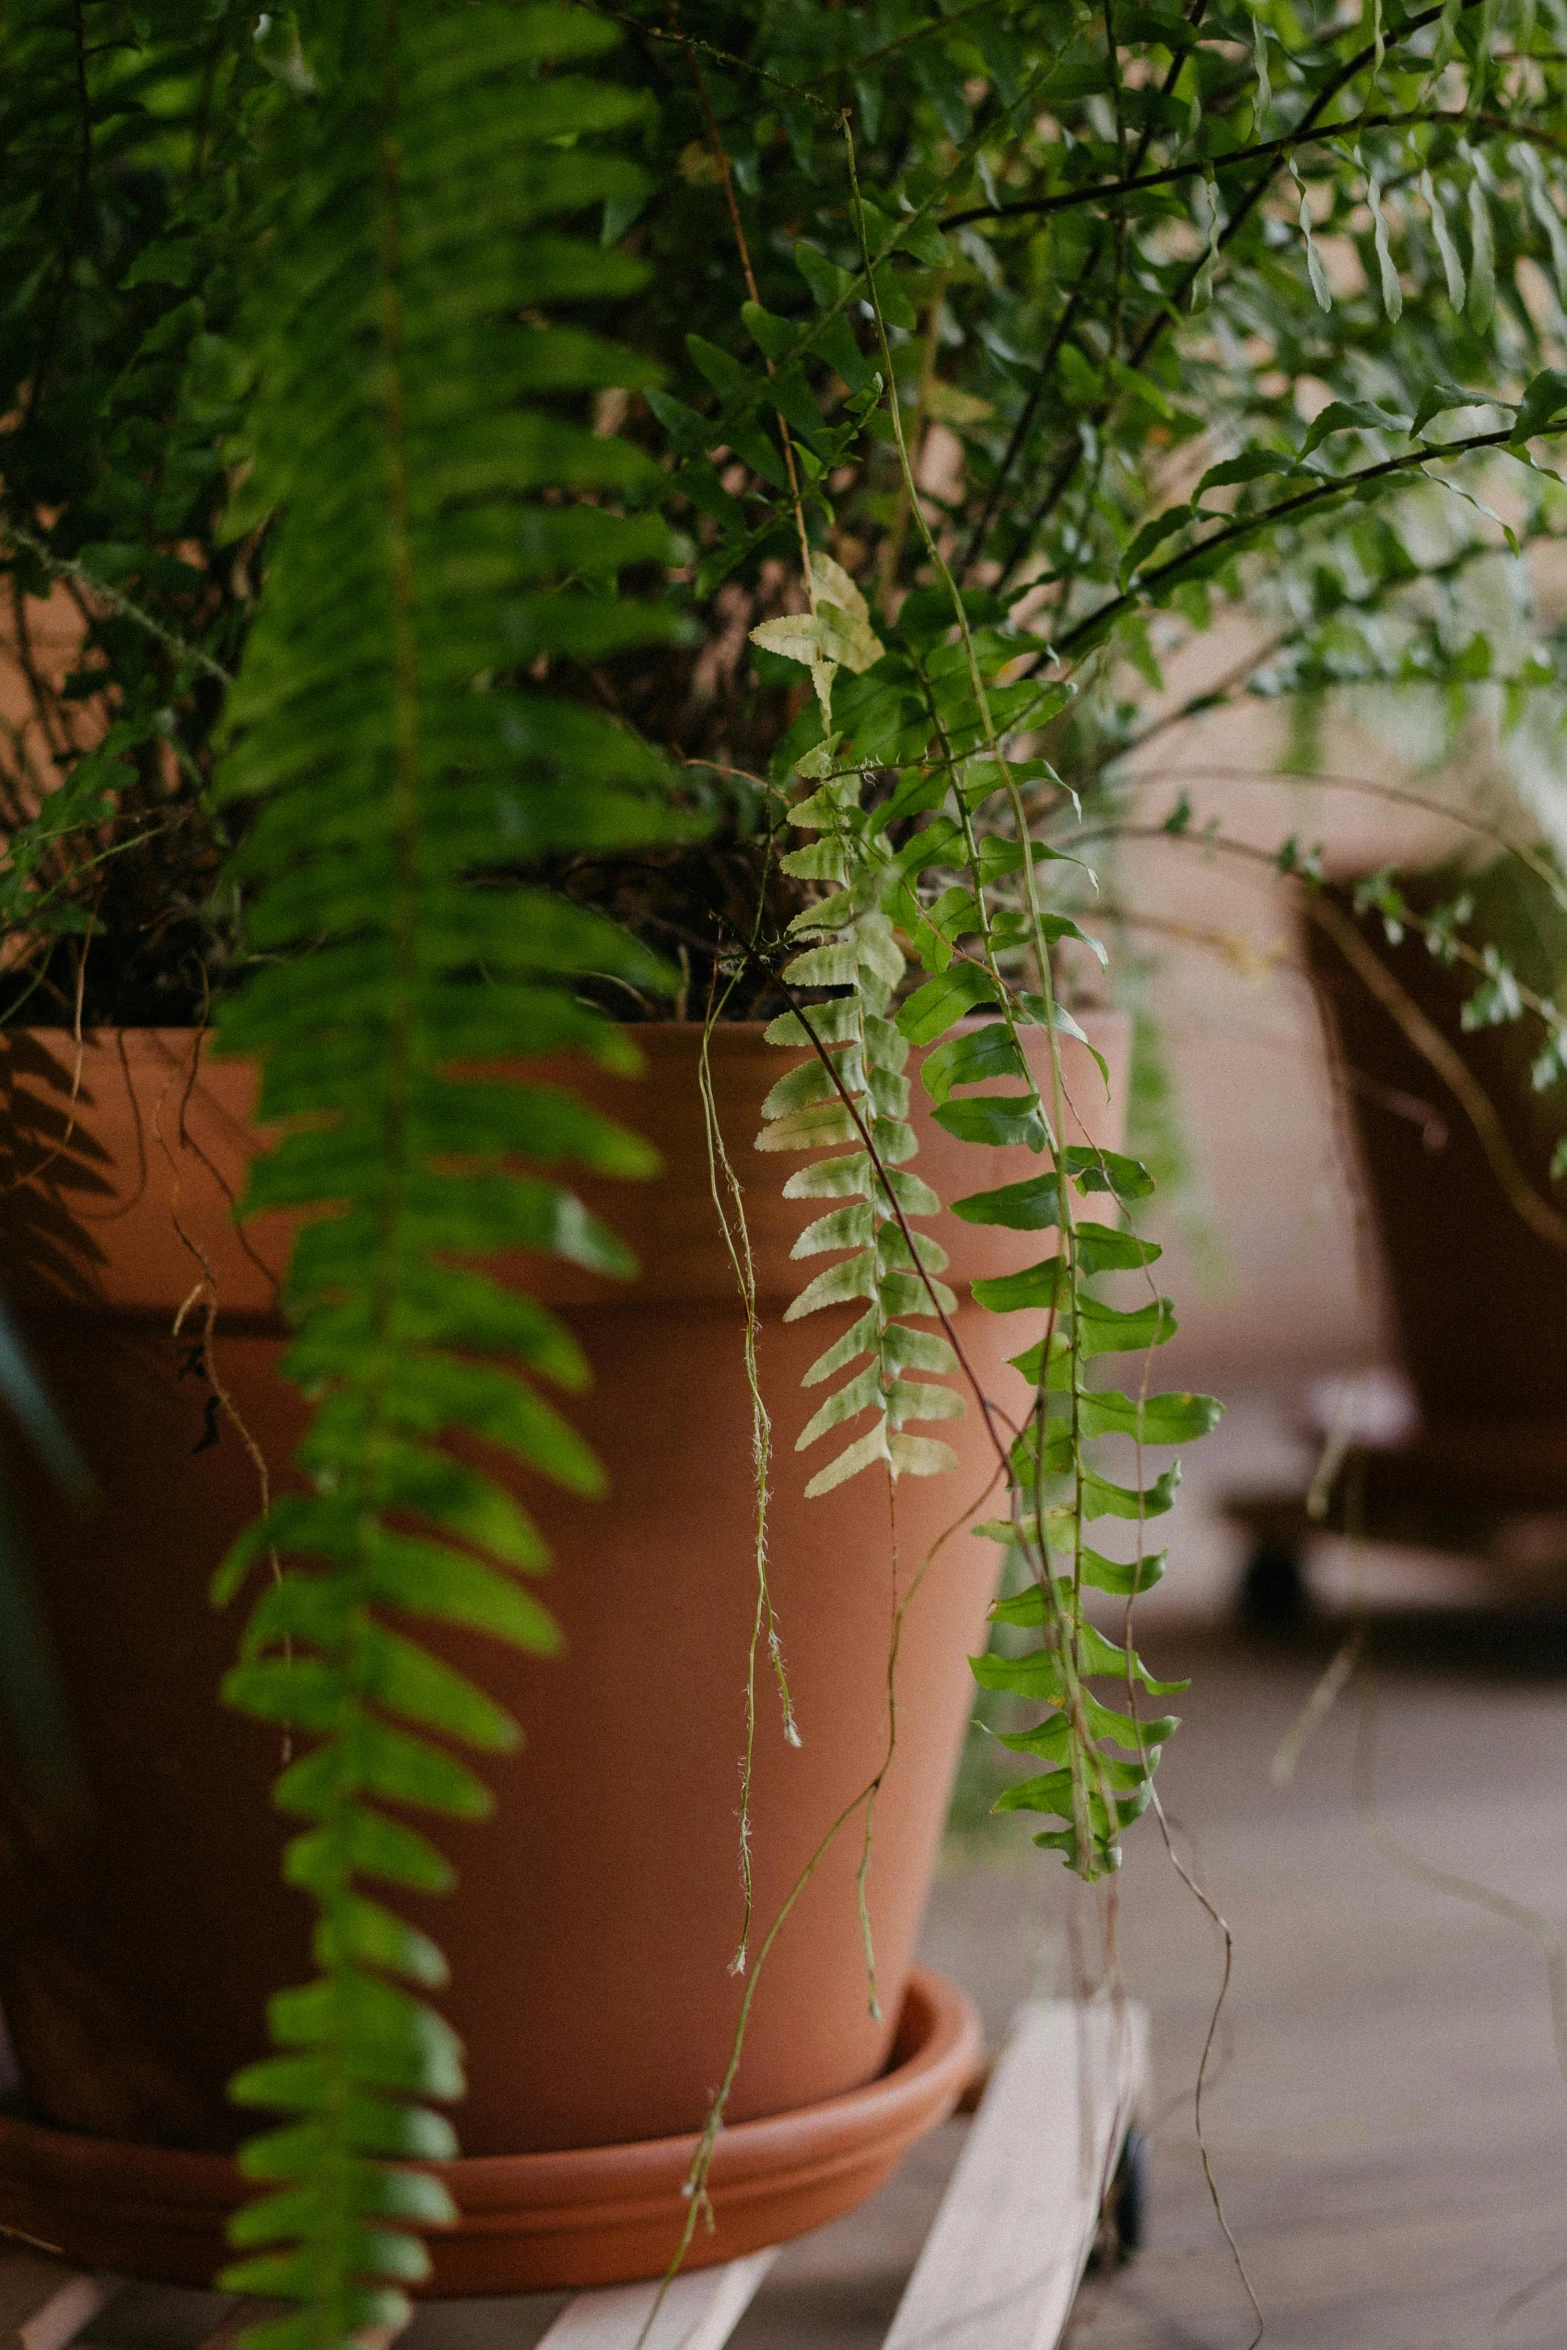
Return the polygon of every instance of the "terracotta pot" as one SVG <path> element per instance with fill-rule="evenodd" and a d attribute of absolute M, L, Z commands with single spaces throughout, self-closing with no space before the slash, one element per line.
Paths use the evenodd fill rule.
<path fill-rule="evenodd" d="M 79 1761 L 78 1801 L 53 1804 L 11 1773 L 0 1858 L 0 1992 L 35 2121 L 102 2140 L 220 2153 L 241 2135 L 224 2083 L 262 2047 L 265 1994 L 308 1973 L 306 1905 L 277 1881 L 283 1827 L 266 1802 L 279 1740 L 213 1700 L 237 1630 L 204 1600 L 211 1569 L 258 1502 L 258 1458 L 283 1483 L 306 1410 L 277 1372 L 284 1337 L 275 1299 L 289 1234 L 278 1218 L 236 1230 L 228 1214 L 252 1148 L 253 1071 L 207 1059 L 195 1034 L 141 1031 L 73 1045 L 50 1031 L 0 1038 L 11 1169 L 0 1173 L 5 1282 L 53 1396 L 100 1483 L 97 1513 L 74 1516 L 25 1450 L 8 1439 L 6 1473 Z M 647 1072 L 631 1082 L 574 1067 L 573 1082 L 659 1145 L 665 1170 L 653 1184 L 581 1187 L 638 1253 L 644 1272 L 629 1288 L 541 1259 L 508 1267 L 576 1330 L 597 1382 L 568 1408 L 608 1468 L 612 1500 L 588 1504 L 529 1481 L 525 1494 L 557 1561 L 546 1595 L 567 1636 L 562 1659 L 526 1659 L 456 1634 L 440 1638 L 525 1724 L 526 1748 L 490 1767 L 499 1815 L 489 1826 L 437 1828 L 460 1873 L 454 1896 L 402 1905 L 453 1955 L 454 1981 L 440 2003 L 470 2048 L 470 2093 L 458 2116 L 465 2157 L 486 2161 L 681 2137 L 699 2126 L 727 2055 L 742 1986 L 728 1971 L 742 1917 L 736 1823 L 746 1653 L 754 1605 L 754 1497 L 740 1311 L 712 1207 L 692 1029 L 640 1028 Z M 944 1533 L 980 1503 L 995 1463 L 976 1412 L 941 1427 L 962 1461 L 954 1476 L 899 1482 L 893 1527 L 885 1480 L 870 1473 L 809 1504 L 794 1439 L 821 1397 L 798 1380 L 850 1311 L 781 1323 L 803 1271 L 787 1254 L 812 1208 L 780 1197 L 790 1160 L 752 1155 L 762 1097 L 789 1060 L 741 1025 L 715 1036 L 712 1059 L 724 1132 L 744 1184 L 766 1320 L 760 1373 L 775 1429 L 770 1568 L 802 1743 L 788 1746 L 763 1672 L 752 1827 L 758 1920 L 769 1920 L 828 1826 L 879 1768 L 887 1737 L 885 1672 L 892 1607 Z M 899 1660 L 897 1753 L 877 1804 L 868 1893 L 885 2021 L 871 2017 L 854 1891 L 859 1830 L 833 1843 L 779 1938 L 757 2001 L 729 2118 L 748 2123 L 846 2096 L 884 2072 L 903 2002 L 995 1568 L 994 1550 L 960 1531 L 940 1549 L 907 1612 Z M 922 1170 L 946 1198 L 1029 1171 L 1029 1154 L 967 1151 L 932 1124 L 915 1085 Z M 955 1283 L 1030 1261 L 1031 1240 L 941 1218 Z M 1003 1395 L 1016 1332 L 965 1303 L 958 1325 L 988 1390 Z M 1081 1106 L 1104 1100 L 1098 1074 L 1074 1047 L 1070 1089 Z M 1097 1027 L 1121 1091 L 1125 1030 L 1110 1018 Z M 441 2288 L 499 2290 L 493 2240 L 478 2289 L 446 2265 Z M 698 2256 L 729 2257 L 723 2226 Z M 246 1424 L 240 1441 L 213 1381 Z"/>
<path fill-rule="evenodd" d="M 1335 1021 L 1348 1100 L 1381 1244 L 1404 1361 L 1429 1428 L 1537 1431 L 1554 1438 L 1559 1463 L 1561 1422 L 1567 1417 L 1567 1256 L 1533 1231 L 1509 1203 L 1463 1108 L 1318 924 L 1305 925 L 1312 972 Z M 1559 1098 L 1533 1092 L 1527 1069 L 1532 1037 L 1516 1026 L 1463 1030 L 1460 1008 L 1475 986 L 1473 973 L 1438 963 L 1413 931 L 1392 947 L 1378 916 L 1359 918 L 1366 942 L 1468 1067 L 1494 1106 L 1517 1164 L 1542 1198 L 1560 1201 L 1549 1167 L 1562 1128 Z M 1335 892 L 1342 913 L 1351 914 L 1350 892 Z M 1421 884 L 1405 881 L 1405 894 L 1418 903 Z M 1552 1497 L 1559 1500 L 1564 1480 L 1558 1464 Z"/>

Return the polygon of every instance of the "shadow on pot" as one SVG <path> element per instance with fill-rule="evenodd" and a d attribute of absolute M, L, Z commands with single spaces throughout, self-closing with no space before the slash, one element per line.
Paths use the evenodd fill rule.
<path fill-rule="evenodd" d="M 31 1816 L 21 1823 L 25 1833 L 53 1840 L 84 1824 L 88 1806 L 86 1784 L 62 1703 L 57 1670 L 4 1482 L 0 1480 L 0 1731 L 11 1751 L 20 1801 Z M 66 1506 L 85 1513 L 98 1501 L 98 1488 L 72 1437 L 53 1406 L 8 1309 L 0 1301 L 0 1402 L 50 1473 Z"/>

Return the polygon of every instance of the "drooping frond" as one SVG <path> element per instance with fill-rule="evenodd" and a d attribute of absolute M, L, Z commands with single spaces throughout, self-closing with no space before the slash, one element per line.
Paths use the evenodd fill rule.
<path fill-rule="evenodd" d="M 907 1221 L 942 1204 L 928 1186 L 896 1170 L 913 1148 L 904 1065 L 914 1045 L 935 1120 L 959 1141 L 982 1148 L 1027 1148 L 1041 1157 L 1037 1175 L 950 1203 L 966 1222 L 1055 1235 L 1056 1251 L 1025 1270 L 972 1283 L 973 1301 L 991 1312 L 1043 1316 L 1042 1336 L 1011 1359 L 1035 1394 L 1004 1455 L 1009 1513 L 976 1529 L 1007 1547 L 1026 1587 L 998 1604 L 996 1620 L 1042 1633 L 1036 1650 L 973 1659 L 980 1685 L 1047 1705 L 1044 1721 L 1003 1741 L 1051 1766 L 1004 1792 L 996 1809 L 1037 1811 L 1064 1823 L 1035 1837 L 1090 1880 L 1118 1866 L 1121 1829 L 1146 1806 L 1170 1719 L 1138 1720 L 1135 1688 L 1165 1694 L 1129 1646 L 1106 1638 L 1084 1612 L 1085 1590 L 1133 1596 L 1159 1578 L 1163 1560 L 1140 1550 L 1145 1523 L 1171 1508 L 1179 1465 L 1145 1481 L 1141 1449 L 1200 1437 L 1219 1416 L 1214 1399 L 1190 1395 L 1133 1396 L 1092 1386 L 1096 1357 L 1152 1349 L 1174 1334 L 1170 1302 L 1153 1293 L 1128 1307 L 1105 1303 L 1094 1286 L 1101 1275 L 1145 1272 L 1160 1251 L 1131 1231 L 1078 1218 L 1074 1193 L 1108 1193 L 1119 1207 L 1152 1188 L 1137 1160 L 1067 1138 L 1059 1040 L 1069 1035 L 1109 1071 L 1050 983 L 1051 953 L 1065 939 L 1103 959 L 1104 949 L 1072 920 L 1040 905 L 1035 869 L 1057 854 L 1028 836 L 1006 729 L 1041 709 L 1040 688 L 1006 684 L 1018 639 L 974 626 L 947 574 L 942 587 L 905 604 L 891 652 L 871 637 L 851 684 L 835 702 L 833 657 L 869 619 L 851 580 L 834 579 L 836 609 L 769 624 L 763 646 L 811 666 L 825 736 L 797 762 L 811 788 L 790 817 L 818 839 L 785 857 L 786 869 L 829 890 L 793 927 L 820 942 L 785 967 L 786 980 L 845 992 L 772 1024 L 774 1041 L 822 1048 L 772 1090 L 760 1147 L 801 1149 L 858 1142 L 858 1151 L 817 1161 L 785 1186 L 791 1195 L 853 1200 L 810 1226 L 796 1252 L 850 1251 L 803 1290 L 790 1315 L 864 1297 L 866 1313 L 805 1375 L 811 1385 L 870 1355 L 808 1423 L 801 1446 L 868 1410 L 878 1415 L 806 1490 L 819 1494 L 877 1459 L 930 1474 L 953 1460 L 948 1447 L 892 1432 L 905 1420 L 963 1407 L 955 1390 L 906 1379 L 908 1367 L 957 1368 L 949 1343 L 892 1318 L 957 1302 L 933 1277 L 943 1262 Z M 1124 1564 L 1089 1547 L 1084 1530 L 1107 1516 L 1135 1525 L 1139 1556 Z M 1107 1478 L 1092 1447 L 1104 1436 L 1131 1437 L 1138 1448 L 1135 1484 Z M 899 935 L 914 944 L 928 977 L 894 1007 L 907 964 Z M 1095 1697 L 1089 1683 L 1108 1676 L 1124 1684 L 1128 1710 Z M 1020 949 L 1042 984 L 1022 985 Z M 863 806 L 872 778 L 886 796 Z"/>
<path fill-rule="evenodd" d="M 770 1089 L 756 1146 L 770 1152 L 834 1151 L 787 1178 L 785 1196 L 836 1203 L 809 1225 L 792 1250 L 797 1259 L 829 1253 L 836 1260 L 809 1280 L 785 1312 L 790 1321 L 852 1301 L 864 1309 L 805 1375 L 809 1387 L 849 1374 L 830 1390 L 797 1441 L 801 1451 L 857 1421 L 857 1431 L 805 1487 L 813 1499 L 879 1461 L 892 1476 L 938 1474 L 957 1462 L 950 1446 L 907 1427 L 962 1414 L 965 1399 L 938 1377 L 958 1367 L 946 1338 L 912 1325 L 950 1311 L 957 1301 L 941 1279 L 946 1252 L 909 1220 L 935 1214 L 941 1203 L 929 1184 L 903 1169 L 918 1147 L 909 1122 L 908 1044 L 890 1014 L 907 965 L 889 908 L 907 893 L 900 864 L 886 838 L 886 811 L 865 811 L 859 772 L 834 766 L 832 732 L 801 770 L 816 786 L 790 810 L 793 823 L 818 837 L 781 860 L 786 873 L 830 885 L 830 894 L 802 912 L 791 926 L 804 947 L 783 969 L 789 989 L 842 991 L 779 1016 L 765 1032 L 774 1045 L 811 1048 L 811 1055 Z M 816 611 L 759 627 L 756 641 L 808 666 L 829 728 L 834 677 L 841 665 L 863 675 L 883 656 L 862 596 L 835 563 L 818 555 L 813 562 Z"/>
<path fill-rule="evenodd" d="M 550 1617 L 517 1577 L 544 1564 L 540 1539 L 508 1485 L 453 1460 L 441 1438 L 460 1425 L 526 1468 L 581 1492 L 598 1486 L 596 1462 L 539 1386 L 577 1387 L 587 1371 L 565 1330 L 480 1265 L 504 1250 L 548 1250 L 610 1274 L 630 1269 L 625 1252 L 549 1171 L 562 1163 L 628 1177 L 651 1171 L 647 1147 L 558 1087 L 502 1077 L 494 1064 L 570 1044 L 624 1067 L 628 1048 L 576 992 L 586 970 L 660 989 L 662 968 L 609 924 L 518 875 L 557 853 L 658 839 L 677 829 L 660 759 L 567 691 L 573 662 L 658 634 L 661 614 L 616 594 L 621 567 L 666 555 L 663 524 L 634 506 L 661 478 L 634 449 L 591 430 L 589 395 L 644 375 L 629 355 L 556 311 L 634 283 L 635 266 L 573 231 L 572 217 L 635 190 L 635 171 L 604 146 L 633 103 L 582 69 L 614 35 L 581 10 L 479 6 L 417 9 L 323 0 L 302 27 L 295 108 L 276 155 L 277 200 L 252 309 L 256 393 L 234 530 L 273 518 L 261 611 L 233 697 L 220 800 L 251 810 L 232 876 L 254 893 L 250 942 L 272 960 L 222 1014 L 222 1046 L 260 1056 L 263 1112 L 287 1133 L 254 1173 L 246 1206 L 311 1210 L 291 1263 L 289 1374 L 317 1403 L 300 1461 L 310 1489 L 283 1497 L 239 1545 L 219 1581 L 231 1593 L 255 1557 L 280 1550 L 286 1569 L 255 1606 L 229 1700 L 312 1741 L 279 1782 L 278 1802 L 303 1821 L 286 1866 L 318 1904 L 318 1980 L 273 2001 L 274 2056 L 239 2077 L 237 2095 L 289 2118 L 246 2149 L 245 2168 L 275 2190 L 239 2217 L 231 2287 L 308 2305 L 262 2332 L 271 2345 L 324 2350 L 405 2313 L 399 2286 L 427 2272 L 415 2227 L 451 2216 L 435 2179 L 390 2164 L 452 2153 L 453 2131 L 421 2101 L 461 2093 L 461 2050 L 420 1991 L 444 1979 L 442 1955 L 362 1888 L 366 1877 L 427 1892 L 447 1882 L 445 1858 L 383 1803 L 475 1817 L 490 1797 L 450 1745 L 501 1750 L 518 1730 L 479 1688 L 380 1618 L 383 1608 L 478 1628 L 529 1649 L 553 1644 Z"/>

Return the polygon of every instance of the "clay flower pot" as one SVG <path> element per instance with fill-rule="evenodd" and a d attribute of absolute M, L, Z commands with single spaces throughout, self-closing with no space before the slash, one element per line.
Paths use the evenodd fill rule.
<path fill-rule="evenodd" d="M 309 1973 L 306 1905 L 277 1876 L 285 1825 L 268 1805 L 279 1740 L 215 1702 L 238 1628 L 207 1605 L 208 1577 L 269 1481 L 285 1485 L 307 1408 L 279 1375 L 285 1221 L 231 1222 L 254 1140 L 254 1070 L 211 1059 L 198 1033 L 134 1031 L 87 1041 L 43 1031 L 0 1038 L 8 1170 L 0 1169 L 3 1285 L 100 1490 L 94 1513 L 75 1512 L 11 1435 L 4 1470 L 74 1749 L 76 1777 L 58 1800 L 13 1769 L 0 1815 L 0 1992 L 26 2094 L 0 2132 L 0 2218 L 103 2266 L 202 2282 L 221 2259 L 221 2218 L 242 2191 L 227 2155 L 245 2126 L 225 2101 L 227 2077 L 262 2049 L 266 1994 Z M 573 1327 L 596 1379 L 568 1408 L 609 1472 L 610 1499 L 588 1503 L 530 1481 L 525 1494 L 556 1559 L 543 1592 L 567 1636 L 562 1657 L 524 1658 L 457 1633 L 438 1642 L 518 1716 L 527 1743 L 490 1767 L 499 1807 L 490 1824 L 436 1828 L 459 1873 L 455 1895 L 403 1904 L 454 1962 L 442 2005 L 470 2052 L 453 2188 L 465 2222 L 435 2249 L 437 2291 L 502 2290 L 648 2274 L 666 2261 L 684 2218 L 678 2183 L 727 2058 L 743 1983 L 729 1971 L 742 1916 L 737 1817 L 747 1655 L 755 1606 L 755 1489 L 741 1309 L 712 1203 L 692 1027 L 641 1027 L 645 1075 L 628 1081 L 573 1066 L 570 1080 L 661 1150 L 656 1181 L 582 1187 L 641 1260 L 634 1285 L 535 1258 L 507 1268 Z M 910 1970 L 997 1565 L 994 1548 L 967 1535 L 996 1470 L 978 1412 L 942 1425 L 960 1469 L 896 1486 L 872 1471 L 809 1503 L 795 1440 L 820 1397 L 799 1384 L 841 1316 L 781 1321 L 806 1272 L 788 1251 L 814 1209 L 780 1196 L 791 1161 L 752 1153 L 763 1097 L 790 1060 L 742 1024 L 712 1038 L 718 1114 L 745 1191 L 764 1319 L 760 1371 L 774 1432 L 770 1570 L 801 1745 L 788 1745 L 763 1665 L 751 1826 L 759 1930 L 886 1756 L 892 1609 L 926 1568 L 902 1625 L 895 1753 L 876 1805 L 867 1887 L 882 2012 L 872 2016 L 855 1892 L 863 1817 L 831 1843 L 773 1948 L 729 2109 L 733 2148 L 714 2176 L 717 2234 L 699 2234 L 693 2258 L 721 2260 L 849 2208 L 957 2098 L 975 2048 L 964 2003 Z M 1021 1392 L 1001 1359 L 1017 1335 L 966 1302 L 968 1280 L 1031 1261 L 1033 1239 L 940 1218 L 963 1343 L 990 1393 Z M 931 1122 L 915 1084 L 919 1169 L 944 1197 L 1018 1177 L 1037 1161 L 964 1148 Z M 1070 1089 L 1098 1141 L 1115 1142 L 1100 1076 L 1073 1046 Z M 1122 1022 L 1096 1024 L 1121 1094 Z"/>

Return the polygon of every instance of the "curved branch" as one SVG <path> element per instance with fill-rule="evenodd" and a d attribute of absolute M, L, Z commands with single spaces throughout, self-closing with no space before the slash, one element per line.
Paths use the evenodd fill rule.
<path fill-rule="evenodd" d="M 1282 519 L 1374 481 L 1421 468 L 1434 459 L 1453 457 L 1489 447 L 1504 447 L 1514 436 L 1515 427 L 1511 426 L 1440 445 L 1421 444 L 1416 449 L 1347 474 L 1320 479 L 1313 488 L 1255 513 L 1229 522 L 1195 546 L 1138 576 L 1133 584 L 1086 616 L 1062 637 L 1056 649 L 1061 656 L 1080 643 L 1093 638 L 1122 611 L 1145 600 L 1149 592 L 1178 578 L 1180 574 L 1221 548 L 1240 541 Z"/>
<path fill-rule="evenodd" d="M 945 231 L 982 220 L 1053 215 L 1198 178 L 1213 178 L 1270 157 L 1281 160 L 1299 147 L 1382 128 L 1404 128 L 1422 124 L 1469 123 L 1477 119 L 1466 108 L 1432 111 L 1416 109 L 1401 113 L 1357 116 L 1344 123 L 1311 123 L 1276 138 L 1214 157 L 1164 167 L 1159 170 L 995 206 L 980 206 L 942 217 L 937 225 Z M 1507 125 L 1510 133 L 1559 150 L 1563 143 L 1556 135 L 1536 128 Z"/>
<path fill-rule="evenodd" d="M 99 579 L 76 560 L 57 556 L 42 538 L 11 518 L 0 519 L 0 533 L 33 554 L 53 576 L 80 587 L 120 616 L 128 619 L 182 660 L 188 659 L 225 688 L 235 683 L 233 674 L 204 651 L 162 623 L 128 596 Z"/>
<path fill-rule="evenodd" d="M 1311 890 L 1302 898 L 1307 916 L 1329 936 L 1361 981 L 1390 1014 L 1412 1046 L 1443 1081 L 1461 1106 L 1510 1205 L 1526 1225 L 1551 1246 L 1567 1252 L 1567 1218 L 1537 1192 L 1515 1155 L 1496 1108 L 1466 1062 L 1365 941 L 1356 925 L 1331 899 Z"/>
<path fill-rule="evenodd" d="M 1260 770 L 1204 765 L 1198 769 L 1143 769 L 1122 780 L 1128 787 L 1205 781 L 1274 784 L 1305 782 L 1320 788 L 1349 791 L 1436 816 L 1476 836 L 1489 839 L 1521 863 L 1547 887 L 1558 904 L 1567 912 L 1567 884 L 1544 856 L 1501 824 L 1418 792 L 1366 778 L 1332 774 L 1321 770 L 1282 767 Z"/>

